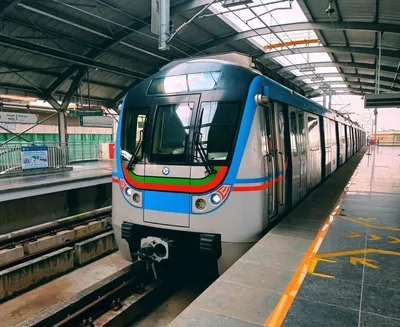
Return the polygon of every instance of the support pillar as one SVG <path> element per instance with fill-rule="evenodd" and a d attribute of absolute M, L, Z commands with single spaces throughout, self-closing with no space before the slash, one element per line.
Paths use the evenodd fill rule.
<path fill-rule="evenodd" d="M 65 166 L 69 163 L 68 150 L 68 142 L 67 123 L 67 119 L 66 112 L 64 111 L 58 111 L 57 116 L 58 114 L 58 131 L 59 137 L 60 151 L 62 159 L 61 166 Z"/>
<path fill-rule="evenodd" d="M 59 111 L 58 114 L 58 129 L 59 141 L 61 145 L 66 145 L 68 140 L 67 127 L 67 120 L 66 113 L 63 111 Z"/>
<path fill-rule="evenodd" d="M 329 94 L 328 101 L 328 109 L 331 109 L 332 96 L 333 95 Z"/>

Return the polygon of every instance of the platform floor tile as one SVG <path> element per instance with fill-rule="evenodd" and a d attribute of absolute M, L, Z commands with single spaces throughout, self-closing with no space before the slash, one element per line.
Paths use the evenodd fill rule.
<path fill-rule="evenodd" d="M 400 147 L 375 149 L 370 156 L 364 157 L 341 204 L 339 212 L 334 219 L 313 260 L 312 268 L 309 269 L 285 318 L 282 326 L 314 326 L 379 327 L 400 327 L 400 168 Z"/>

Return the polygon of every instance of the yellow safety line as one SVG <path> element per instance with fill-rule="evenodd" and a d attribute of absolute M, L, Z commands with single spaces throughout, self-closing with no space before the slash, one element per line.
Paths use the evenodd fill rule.
<path fill-rule="evenodd" d="M 358 220 L 347 216 L 338 215 L 337 217 L 363 226 L 378 229 L 396 231 L 400 231 L 400 228 L 387 226 L 381 226 L 373 224 L 363 221 Z"/>
<path fill-rule="evenodd" d="M 318 233 L 313 242 L 307 251 L 302 260 L 302 261 L 291 280 L 278 302 L 276 306 L 265 324 L 265 327 L 276 327 L 281 325 L 294 300 L 295 297 L 310 267 L 313 263 L 313 260 L 323 240 L 326 235 L 333 220 L 333 216 L 329 216 L 326 220 L 323 226 Z"/>
<path fill-rule="evenodd" d="M 372 248 L 368 248 L 366 249 L 353 250 L 336 252 L 326 253 L 317 254 L 316 257 L 319 258 L 337 257 L 340 256 L 348 256 L 360 254 L 373 253 L 378 253 L 383 254 L 400 256 L 400 252 L 387 250 L 377 249 Z"/>
<path fill-rule="evenodd" d="M 314 259 L 317 253 L 319 248 L 327 233 L 335 216 L 337 215 L 340 208 L 340 205 L 355 175 L 357 174 L 359 165 L 358 165 L 338 201 L 334 211 L 326 220 L 308 249 L 295 273 L 268 319 L 263 327 L 280 327 L 287 314 L 301 285 L 307 274 L 308 270 Z"/>

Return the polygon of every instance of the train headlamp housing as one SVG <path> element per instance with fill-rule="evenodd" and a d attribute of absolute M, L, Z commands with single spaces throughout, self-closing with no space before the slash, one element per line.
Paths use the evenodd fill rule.
<path fill-rule="evenodd" d="M 141 198 L 139 193 L 134 193 L 132 199 L 134 203 L 139 204 L 141 199 Z"/>
<path fill-rule="evenodd" d="M 125 189 L 125 194 L 127 197 L 131 197 L 133 194 L 133 190 L 131 188 L 127 187 Z"/>
<path fill-rule="evenodd" d="M 202 211 L 202 210 L 206 209 L 206 201 L 203 199 L 201 198 L 196 200 L 195 205 L 197 209 Z"/>
<path fill-rule="evenodd" d="M 214 205 L 219 205 L 221 203 L 222 199 L 220 195 L 216 193 L 215 193 L 210 196 L 210 202 Z"/>

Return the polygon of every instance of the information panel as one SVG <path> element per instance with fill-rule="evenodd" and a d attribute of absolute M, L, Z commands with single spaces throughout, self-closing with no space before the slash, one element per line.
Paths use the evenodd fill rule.
<path fill-rule="evenodd" d="M 35 114 L 14 113 L 12 112 L 2 112 L 4 111 L 0 112 L 0 122 L 3 123 L 9 123 L 30 124 L 34 124 L 38 122 L 38 116 Z"/>
<path fill-rule="evenodd" d="M 22 146 L 21 149 L 21 161 L 22 169 L 25 170 L 44 168 L 48 168 L 48 150 L 47 146 Z"/>
<path fill-rule="evenodd" d="M 80 124 L 81 126 L 94 127 L 112 127 L 113 122 L 113 118 L 111 117 L 105 116 L 101 117 L 91 116 L 82 116 L 84 117 L 80 117 Z"/>

